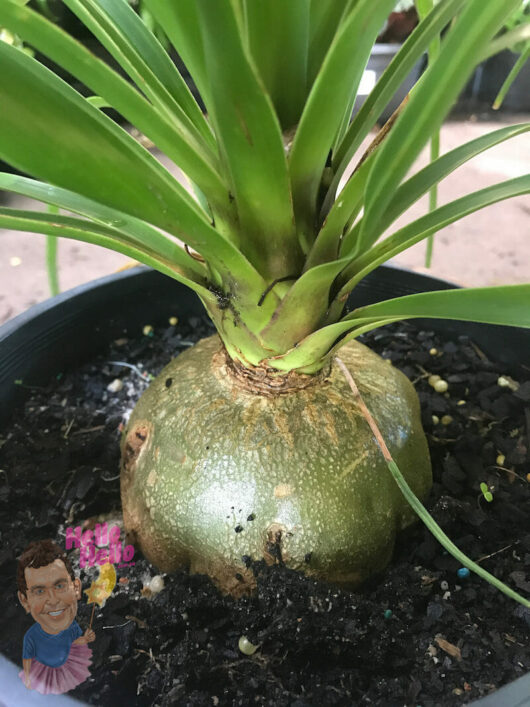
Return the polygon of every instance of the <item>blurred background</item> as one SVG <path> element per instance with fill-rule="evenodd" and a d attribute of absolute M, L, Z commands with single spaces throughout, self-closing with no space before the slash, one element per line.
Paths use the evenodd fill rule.
<path fill-rule="evenodd" d="M 435 237 L 431 268 L 425 266 L 425 243 L 420 243 L 390 262 L 396 265 L 446 279 L 460 285 L 479 286 L 521 283 L 530 281 L 530 197 L 526 196 L 505 201 L 489 207 L 442 230 Z M 440 149 L 441 154 L 504 125 L 523 123 L 530 121 L 530 62 L 525 63 L 506 93 L 499 109 L 492 108 L 500 89 L 513 68 L 528 49 L 528 40 L 525 46 L 515 46 L 513 51 L 505 51 L 489 59 L 477 68 L 441 130 Z M 46 239 L 43 235 L 0 230 L 0 325 L 51 294 L 46 265 Z M 438 199 L 440 205 L 472 191 L 527 173 L 530 165 L 530 135 L 526 133 L 483 153 L 462 167 L 440 185 Z M 64 291 L 90 280 L 104 276 L 131 265 L 125 256 L 94 246 L 67 240 L 58 240 L 57 256 L 60 290 Z M 399 1 L 382 31 L 364 75 L 355 111 L 418 20 L 412 3 Z M 31 0 L 30 5 L 55 21 L 112 64 L 112 60 L 60 0 Z M 381 126 L 404 97 L 424 68 L 425 61 L 419 63 L 402 87 L 402 92 L 387 108 L 378 121 Z M 15 208 L 36 208 L 35 201 L 0 192 L 0 204 Z M 428 196 L 395 223 L 392 231 L 428 211 Z M 162 42 L 167 43 L 162 30 L 156 26 L 139 0 L 132 2 Z M 519 22 L 530 21 L 530 0 L 522 0 Z M 0 40 L 20 45 L 18 39 L 0 28 Z M 413 172 L 428 162 L 429 154 L 426 148 L 414 167 Z M 59 74 L 86 95 L 87 90 L 59 69 Z M 178 170 L 154 150 L 171 171 L 178 175 Z M 185 70 L 173 51 L 173 58 L 185 74 Z M 6 164 L 0 164 L 1 170 L 10 169 Z"/>

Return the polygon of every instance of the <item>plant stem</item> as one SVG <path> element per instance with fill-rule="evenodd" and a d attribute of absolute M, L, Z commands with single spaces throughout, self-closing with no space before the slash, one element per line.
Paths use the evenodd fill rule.
<path fill-rule="evenodd" d="M 375 421 L 362 398 L 355 382 L 350 372 L 344 363 L 339 357 L 335 357 L 335 360 L 341 369 L 361 409 L 361 411 L 372 431 L 379 447 L 387 463 L 389 463 L 393 460 L 390 452 Z"/>
<path fill-rule="evenodd" d="M 46 235 L 46 262 L 50 292 L 51 296 L 57 295 L 60 291 L 58 275 L 57 258 L 57 236 Z M 53 205 L 49 205 L 47 208 L 48 213 L 53 214 L 59 214 L 59 208 Z"/>
<path fill-rule="evenodd" d="M 374 419 L 365 404 L 351 374 L 339 356 L 334 358 L 341 369 L 360 407 L 361 411 L 372 431 L 393 477 L 405 498 L 419 517 L 444 548 L 463 565 L 487 581 L 508 596 L 526 607 L 530 609 L 530 602 L 473 561 L 457 548 L 432 517 L 408 485 L 391 455 Z"/>
<path fill-rule="evenodd" d="M 438 130 L 432 137 L 430 145 L 430 158 L 431 162 L 435 161 L 439 157 L 440 147 L 440 130 Z M 433 248 L 434 238 L 434 234 L 430 234 L 427 238 L 426 252 L 425 257 L 425 267 L 430 268 L 431 266 Z M 429 213 L 435 210 L 437 206 L 437 198 L 438 188 L 436 183 L 429 191 Z"/>
<path fill-rule="evenodd" d="M 415 0 L 416 9 L 420 20 L 423 20 L 433 9 L 434 4 L 433 0 Z M 430 149 L 430 158 L 431 162 L 435 161 L 439 156 L 440 146 L 440 131 L 439 129 L 431 136 Z M 437 58 L 440 52 L 440 37 L 438 36 L 429 44 L 428 51 L 428 65 L 430 66 Z M 432 234 L 427 237 L 425 260 L 425 267 L 430 268 L 432 259 L 434 236 L 436 234 Z M 437 185 L 435 184 L 431 189 L 429 193 L 429 212 L 433 211 L 437 205 Z"/>
<path fill-rule="evenodd" d="M 454 544 L 435 521 L 412 491 L 406 482 L 395 462 L 392 460 L 388 462 L 388 467 L 404 496 L 414 510 L 427 527 L 448 552 L 466 567 L 471 570 L 494 586 L 509 597 L 520 603 L 525 607 L 530 608 L 530 601 L 520 595 L 468 557 L 461 551 Z"/>
<path fill-rule="evenodd" d="M 526 62 L 530 57 L 530 42 L 528 42 L 524 50 L 511 70 L 504 82 L 492 106 L 493 110 L 499 110 L 508 91 Z"/>

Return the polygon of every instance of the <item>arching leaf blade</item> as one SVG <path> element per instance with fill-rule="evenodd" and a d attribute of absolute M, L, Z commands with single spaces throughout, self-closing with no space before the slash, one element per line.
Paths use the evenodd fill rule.
<path fill-rule="evenodd" d="M 161 164 L 122 129 L 90 104 L 65 83 L 33 59 L 0 41 L 0 60 L 4 69 L 0 74 L 0 90 L 4 107 L 0 114 L 0 155 L 22 171 L 78 193 L 159 227 L 184 241 L 200 253 L 230 280 L 237 272 L 240 287 L 256 293 L 256 302 L 262 287 L 259 276 L 237 249 L 210 226 L 199 206 Z"/>
<path fill-rule="evenodd" d="M 0 227 L 3 228 L 36 233 L 56 237 L 68 238 L 101 246 L 123 254 L 131 258 L 139 261 L 184 284 L 203 297 L 211 300 L 215 299 L 212 294 L 206 287 L 182 274 L 178 266 L 126 236 L 112 229 L 105 228 L 97 224 L 69 217 L 0 207 Z"/>
<path fill-rule="evenodd" d="M 384 231 L 402 214 L 431 188 L 468 161 L 485 151 L 507 140 L 530 131 L 530 123 L 523 123 L 496 130 L 475 139 L 446 153 L 420 170 L 410 178 L 399 186 L 392 197 L 380 221 L 380 229 Z M 356 245 L 353 235 L 347 234 L 343 242 L 342 251 L 346 253 L 351 252 Z M 364 239 L 357 248 L 362 252 L 372 245 L 373 239 Z"/>
<path fill-rule="evenodd" d="M 194 81 L 205 104 L 209 107 L 209 98 L 210 84 L 206 68 L 201 28 L 197 8 L 197 0 L 144 0 L 148 9 L 156 20 L 164 29 L 165 33 L 184 62 Z"/>
<path fill-rule="evenodd" d="M 308 86 L 312 85 L 320 69 L 325 56 L 336 33 L 340 20 L 351 4 L 351 0 L 310 0 L 310 14 L 308 76 Z"/>
<path fill-rule="evenodd" d="M 401 181 L 426 142 L 440 125 L 478 61 L 484 48 L 513 8 L 517 5 L 517 0 L 507 0 L 501 4 L 493 0 L 470 0 L 455 21 L 454 25 L 444 38 L 438 58 L 427 70 L 411 94 L 410 99 L 380 149 L 367 182 L 365 212 L 362 229 L 371 239 L 373 231 L 380 233 L 379 222 L 397 186 Z"/>
<path fill-rule="evenodd" d="M 530 192 L 530 175 L 525 175 L 483 189 L 448 203 L 410 223 L 376 245 L 354 261 L 341 275 L 341 279 L 348 281 L 342 286 L 336 301 L 341 302 L 360 280 L 379 265 L 446 226 L 479 210 L 500 201 L 522 195 Z"/>
<path fill-rule="evenodd" d="M 492 56 L 493 56 L 506 49 L 509 49 L 519 43 L 530 40 L 530 19 L 528 22 L 500 35 L 490 42 L 481 54 L 481 61 L 484 61 Z"/>
<path fill-rule="evenodd" d="M 476 322 L 489 324 L 530 328 L 530 284 L 495 287 L 447 290 L 415 294 L 384 301 L 358 308 L 336 323 L 323 328 L 307 337 L 295 348 L 274 360 L 273 365 L 281 370 L 288 370 L 294 368 L 307 371 L 310 366 L 320 366 L 322 362 L 334 354 L 348 341 L 366 332 L 404 319 L 423 318 L 434 318 Z"/>
<path fill-rule="evenodd" d="M 197 278 L 204 279 L 206 271 L 203 265 L 189 256 L 180 245 L 150 225 L 115 209 L 110 208 L 68 190 L 21 176 L 8 173 L 0 173 L 0 190 L 4 190 L 34 199 L 47 204 L 81 215 L 102 226 L 112 228 L 128 236 L 169 260 L 179 267 L 184 274 L 192 279 Z"/>
<path fill-rule="evenodd" d="M 230 175 L 242 234 L 241 249 L 267 280 L 289 276 L 300 268 L 301 254 L 296 237 L 286 161 L 280 127 L 269 98 L 265 92 L 246 50 L 237 16 L 231 0 L 218 0 L 214 3 L 204 0 L 198 0 L 197 5 L 200 15 L 206 64 L 211 84 L 210 90 L 211 102 L 209 109 L 224 162 Z"/>
<path fill-rule="evenodd" d="M 213 136 L 205 118 L 191 91 L 172 60 L 151 31 L 147 27 L 139 15 L 133 11 L 127 0 L 96 0 L 120 29 L 122 34 L 135 49 L 137 53 L 164 87 L 172 96 L 211 147 L 214 147 Z"/>
<path fill-rule="evenodd" d="M 126 81 L 103 62 L 59 28 L 35 12 L 16 6 L 9 0 L 0 5 L 0 25 L 7 27 L 22 37 L 30 44 L 80 80 L 103 98 L 156 144 L 162 150 L 192 179 L 219 201 L 226 198 L 226 189 L 211 163 L 205 156 L 205 151 L 196 141 L 185 126 L 180 125 L 176 120 L 169 122 L 140 94 Z"/>
<path fill-rule="evenodd" d="M 287 3 L 283 0 L 244 0 L 244 20 L 249 49 L 262 80 L 274 106 L 284 131 L 296 125 L 302 112 L 307 92 L 307 71 L 309 40 L 310 4 L 305 0 L 291 0 Z"/>
<path fill-rule="evenodd" d="M 526 46 L 525 50 L 523 51 L 510 71 L 499 91 L 492 106 L 494 110 L 498 110 L 501 106 L 507 93 L 526 63 L 530 58 L 530 40 Z"/>
<path fill-rule="evenodd" d="M 281 356 L 276 357 L 270 364 L 279 370 L 297 370 L 307 372 L 311 372 L 310 367 L 315 366 L 314 370 L 318 370 L 321 361 L 331 349 L 335 340 L 346 332 L 351 330 L 355 325 L 350 322 L 339 322 L 322 328 L 306 337 L 294 348 L 291 349 Z"/>
<path fill-rule="evenodd" d="M 297 129 L 290 154 L 289 165 L 296 218 L 308 234 L 312 231 L 316 207 L 316 199 L 323 169 L 346 109 L 356 92 L 374 41 L 393 5 L 393 0 L 382 0 L 374 5 L 373 0 L 358 0 L 348 12 L 347 18 L 337 32 L 312 87 Z"/>
<path fill-rule="evenodd" d="M 201 111 L 180 74 L 158 42 L 126 0 L 64 0 L 66 4 L 92 32 L 142 91 L 157 105 L 165 109 L 188 129 L 192 135 L 195 131 L 213 148 L 212 135 Z"/>
<path fill-rule="evenodd" d="M 51 296 L 59 294 L 60 290 L 58 264 L 57 260 L 58 240 L 56 236 L 46 235 L 45 254 L 46 266 L 48 278 L 48 282 Z M 47 212 L 55 214 L 59 212 L 56 206 L 50 205 Z"/>
<path fill-rule="evenodd" d="M 374 328 L 373 321 L 377 322 L 374 327 L 383 326 L 382 319 L 366 317 L 355 321 L 341 321 L 327 325 L 307 336 L 284 354 L 276 356 L 270 359 L 269 364 L 279 370 L 296 370 L 306 373 L 312 373 L 320 369 L 324 362 L 349 339 L 344 335 L 358 327 L 359 331 L 358 336 L 362 332 L 361 327 Z"/>
<path fill-rule="evenodd" d="M 343 232 L 349 221 L 355 219 L 362 207 L 364 200 L 364 192 L 373 156 L 369 156 L 351 176 L 334 203 L 314 243 L 307 260 L 306 267 L 322 262 L 336 258 L 340 250 L 345 253 L 349 253 L 348 249 L 344 248 L 342 237 Z"/>
<path fill-rule="evenodd" d="M 375 317 L 383 319 L 438 318 L 526 328 L 530 328 L 530 284 L 492 287 L 468 288 L 420 293 L 392 299 L 358 308 L 344 317 L 342 321 L 352 321 Z"/>

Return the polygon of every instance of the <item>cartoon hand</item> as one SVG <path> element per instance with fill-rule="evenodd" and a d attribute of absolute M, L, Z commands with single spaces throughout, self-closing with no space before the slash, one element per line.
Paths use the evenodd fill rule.
<path fill-rule="evenodd" d="M 87 629 L 85 632 L 84 636 L 85 640 L 86 643 L 93 642 L 95 639 L 95 632 L 91 629 Z"/>

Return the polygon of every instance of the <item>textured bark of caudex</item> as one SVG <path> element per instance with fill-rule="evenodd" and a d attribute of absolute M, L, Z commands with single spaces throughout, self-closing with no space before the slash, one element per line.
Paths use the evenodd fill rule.
<path fill-rule="evenodd" d="M 267 370 L 247 371 L 230 361 L 217 335 L 202 341 L 172 361 L 144 393 L 133 412 L 123 438 L 121 491 L 125 524 L 150 562 L 166 572 L 182 566 L 210 575 L 222 590 L 238 595 L 252 587 L 252 577 L 242 558 L 280 560 L 286 565 L 331 582 L 354 585 L 385 566 L 392 553 L 396 533 L 414 520 L 413 514 L 390 475 L 380 451 L 341 371 L 334 365 L 313 376 L 293 374 L 271 378 Z M 390 450 L 414 492 L 423 499 L 431 488 L 431 470 L 426 440 L 420 422 L 419 401 L 408 378 L 355 340 L 341 348 L 341 358 L 353 373 L 364 400 L 377 421 Z"/>

